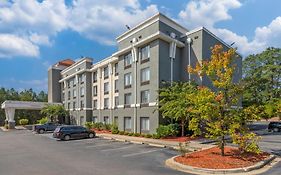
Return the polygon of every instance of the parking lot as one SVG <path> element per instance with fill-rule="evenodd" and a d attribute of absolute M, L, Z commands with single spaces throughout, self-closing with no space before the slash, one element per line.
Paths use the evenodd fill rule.
<path fill-rule="evenodd" d="M 167 148 L 160 148 L 147 145 L 136 144 L 98 138 L 66 141 L 57 141 L 52 138 L 51 134 L 42 134 L 44 135 L 35 134 L 29 131 L 14 131 L 12 132 L 0 132 L 0 170 L 1 174 L 10 175 L 24 175 L 29 174 L 52 175 L 77 175 L 86 175 L 90 174 L 103 175 L 111 174 L 122 175 L 138 175 L 151 174 L 155 175 L 176 174 L 185 174 L 165 167 L 164 161 L 178 153 Z"/>

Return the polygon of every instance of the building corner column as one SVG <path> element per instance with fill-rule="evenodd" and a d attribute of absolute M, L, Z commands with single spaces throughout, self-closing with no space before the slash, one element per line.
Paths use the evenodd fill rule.
<path fill-rule="evenodd" d="M 15 108 L 5 108 L 6 118 L 7 121 L 8 119 L 7 123 L 8 121 L 8 128 L 11 129 L 15 129 L 15 119 L 14 121 Z"/>

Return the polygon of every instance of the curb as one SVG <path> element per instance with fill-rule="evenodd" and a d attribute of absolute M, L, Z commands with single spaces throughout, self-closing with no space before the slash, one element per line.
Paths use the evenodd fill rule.
<path fill-rule="evenodd" d="M 200 174 L 204 173 L 209 174 L 232 174 L 249 172 L 255 170 L 261 169 L 262 168 L 266 165 L 273 161 L 276 157 L 275 155 L 270 155 L 269 157 L 264 160 L 259 162 L 254 165 L 247 167 L 242 168 L 226 169 L 213 169 L 201 168 L 185 165 L 178 163 L 173 159 L 179 156 L 175 156 L 165 161 L 165 165 L 173 169 L 184 172 Z"/>
<path fill-rule="evenodd" d="M 5 132 L 9 131 L 10 130 L 3 127 L 0 127 L 1 130 Z"/>

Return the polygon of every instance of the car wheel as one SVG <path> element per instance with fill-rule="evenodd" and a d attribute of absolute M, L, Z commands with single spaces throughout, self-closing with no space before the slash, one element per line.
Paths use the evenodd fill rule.
<path fill-rule="evenodd" d="M 278 128 L 274 128 L 273 131 L 275 132 L 279 132 L 279 129 Z"/>
<path fill-rule="evenodd" d="M 39 134 L 43 134 L 45 132 L 44 129 L 40 129 L 39 132 Z"/>
<path fill-rule="evenodd" d="M 92 134 L 91 132 L 88 136 L 90 137 L 88 138 L 93 138 L 94 136 L 93 132 Z"/>
<path fill-rule="evenodd" d="M 64 138 L 65 142 L 66 141 L 70 140 L 70 136 L 69 135 L 65 135 Z"/>

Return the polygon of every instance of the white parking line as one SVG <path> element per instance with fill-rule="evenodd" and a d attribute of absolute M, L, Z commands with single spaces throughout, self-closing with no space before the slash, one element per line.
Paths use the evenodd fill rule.
<path fill-rule="evenodd" d="M 116 148 L 106 149 L 100 151 L 104 152 L 109 151 L 113 151 L 117 150 L 126 149 L 131 147 L 135 145 L 131 145 L 129 146 Z"/>
<path fill-rule="evenodd" d="M 121 157 L 126 157 L 137 156 L 138 155 L 145 154 L 158 151 L 165 150 L 163 149 L 153 149 L 155 150 L 151 150 L 142 152 L 135 153 L 124 155 Z"/>
<path fill-rule="evenodd" d="M 107 143 L 95 145 L 87 146 L 84 147 L 87 148 L 91 148 L 103 146 L 112 145 L 110 143 L 112 142 L 107 142 Z M 114 142 L 117 143 L 121 143 L 119 142 Z M 123 142 L 122 144 L 124 144 Z"/>

